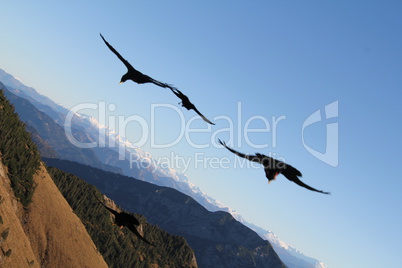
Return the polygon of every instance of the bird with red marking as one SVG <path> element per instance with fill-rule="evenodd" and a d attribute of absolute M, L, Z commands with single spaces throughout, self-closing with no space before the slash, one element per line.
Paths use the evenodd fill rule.
<path fill-rule="evenodd" d="M 224 142 L 219 139 L 220 144 L 222 145 L 231 152 L 235 154 L 240 157 L 244 158 L 250 161 L 259 163 L 263 165 L 266 176 L 269 182 L 276 179 L 277 175 L 282 174 L 289 180 L 299 185 L 300 186 L 310 190 L 325 194 L 330 194 L 329 192 L 325 192 L 314 188 L 302 182 L 298 177 L 302 176 L 301 172 L 292 166 L 281 161 L 265 155 L 257 153 L 254 155 L 250 155 L 241 153 L 227 146 L 225 142 Z"/>

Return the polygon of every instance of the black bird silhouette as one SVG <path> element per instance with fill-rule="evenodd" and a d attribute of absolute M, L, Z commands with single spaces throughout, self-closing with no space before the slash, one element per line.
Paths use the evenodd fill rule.
<path fill-rule="evenodd" d="M 190 102 L 189 98 L 185 95 L 179 90 L 178 89 L 173 87 L 174 88 L 170 88 L 173 93 L 179 98 L 182 100 L 181 105 L 187 109 L 188 110 L 192 109 L 206 122 L 212 125 L 216 125 L 213 123 L 209 120 L 202 114 L 200 113 L 193 103 Z"/>
<path fill-rule="evenodd" d="M 319 192 L 325 194 L 330 194 L 330 193 L 315 189 L 304 183 L 298 178 L 302 176 L 301 172 L 292 166 L 281 161 L 262 154 L 256 153 L 256 155 L 251 155 L 243 154 L 228 147 L 225 142 L 224 142 L 219 139 L 220 144 L 230 151 L 238 156 L 246 159 L 251 161 L 259 163 L 263 165 L 268 182 L 275 180 L 277 175 L 281 173 L 289 180 L 297 184 L 302 187 L 309 189 L 309 190 Z"/>
<path fill-rule="evenodd" d="M 127 73 L 122 76 L 120 83 L 122 83 L 128 80 L 131 80 L 139 84 L 150 83 L 152 83 L 158 86 L 165 88 L 173 88 L 172 86 L 166 83 L 163 83 L 152 78 L 147 75 L 144 74 L 137 70 L 126 60 L 106 41 L 104 37 L 100 34 L 101 37 L 110 50 L 122 61 L 127 68 L 128 69 Z"/>
<path fill-rule="evenodd" d="M 113 223 L 121 228 L 126 227 L 131 231 L 139 238 L 148 244 L 152 246 L 154 246 L 154 245 L 144 238 L 138 231 L 136 227 L 140 225 L 139 221 L 133 216 L 124 212 L 118 212 L 108 207 L 102 202 L 100 201 L 101 204 L 115 216 L 115 223 Z"/>

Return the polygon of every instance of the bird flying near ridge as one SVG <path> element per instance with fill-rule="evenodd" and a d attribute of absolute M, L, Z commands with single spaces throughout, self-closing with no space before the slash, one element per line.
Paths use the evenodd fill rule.
<path fill-rule="evenodd" d="M 131 80 L 139 84 L 150 83 L 152 83 L 163 88 L 171 88 L 169 89 L 175 88 L 171 85 L 166 83 L 163 83 L 154 79 L 149 76 L 144 74 L 137 70 L 126 60 L 106 41 L 104 37 L 100 34 L 101 37 L 110 50 L 120 59 L 127 68 L 127 73 L 122 76 L 120 83 L 122 83 L 128 80 Z"/>
<path fill-rule="evenodd" d="M 263 165 L 268 182 L 275 180 L 277 175 L 281 173 L 289 180 L 299 185 L 300 186 L 310 190 L 325 194 L 330 194 L 329 192 L 325 192 L 314 188 L 302 182 L 298 177 L 302 177 L 301 172 L 292 166 L 285 163 L 281 161 L 262 154 L 257 153 L 254 155 L 250 155 L 241 153 L 227 146 L 225 142 L 224 142 L 219 139 L 219 143 L 231 152 L 235 154 L 240 157 L 244 158 L 250 161 L 259 163 Z"/>
<path fill-rule="evenodd" d="M 206 122 L 212 125 L 216 125 L 213 123 L 209 120 L 202 114 L 200 113 L 193 103 L 190 102 L 189 98 L 176 88 L 170 88 L 173 93 L 179 98 L 182 100 L 181 105 L 187 109 L 188 110 L 192 109 Z"/>
<path fill-rule="evenodd" d="M 154 245 L 144 238 L 138 231 L 136 227 L 140 225 L 139 221 L 133 216 L 127 213 L 123 212 L 118 212 L 106 206 L 103 202 L 99 201 L 103 206 L 113 214 L 115 218 L 115 222 L 114 224 L 120 227 L 121 230 L 124 227 L 126 227 L 131 231 L 140 239 L 152 246 L 154 246 Z"/>

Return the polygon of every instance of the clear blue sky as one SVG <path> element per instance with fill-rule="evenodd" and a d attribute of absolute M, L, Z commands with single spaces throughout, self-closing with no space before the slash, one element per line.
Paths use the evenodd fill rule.
<path fill-rule="evenodd" d="M 401 159 L 402 110 L 400 105 L 402 80 L 402 1 L 204 1 L 196 3 L 192 1 L 102 1 L 57 3 L 53 1 L 32 2 L 4 1 L 1 6 L 0 27 L 0 67 L 69 109 L 77 104 L 106 102 L 117 108 L 107 115 L 127 118 L 133 115 L 143 118 L 155 132 L 154 139 L 159 144 L 171 142 L 181 133 L 180 115 L 170 107 L 154 108 L 154 121 L 152 126 L 151 104 L 170 104 L 182 111 L 187 124 L 194 114 L 179 107 L 177 98 L 168 90 L 152 85 L 140 85 L 130 82 L 117 85 L 126 68 L 107 48 L 99 37 L 100 32 L 136 68 L 158 80 L 173 84 L 186 94 L 205 116 L 216 122 L 210 131 L 183 136 L 178 144 L 165 148 L 155 148 L 148 139 L 142 148 L 155 156 L 169 158 L 171 153 L 193 161 L 186 173 L 190 180 L 210 195 L 236 210 L 249 221 L 272 231 L 285 241 L 308 255 L 323 261 L 330 267 L 399 267 L 402 236 L 401 192 L 402 182 L 399 167 Z M 288 181 L 282 176 L 268 185 L 262 168 L 233 167 L 234 156 L 211 142 L 211 137 L 230 141 L 229 121 L 221 118 L 229 118 L 233 123 L 232 147 L 246 153 L 274 153 L 302 171 L 304 182 L 316 188 L 332 192 L 330 196 L 308 191 Z M 332 166 L 313 156 L 302 143 L 303 122 L 320 109 L 323 120 L 304 128 L 304 142 L 314 150 L 325 152 L 328 122 L 338 126 L 338 146 L 332 137 L 328 143 L 338 148 L 338 165 Z M 131 122 L 127 129 L 127 139 L 138 142 L 144 134 L 139 123 Z M 325 119 L 324 107 L 338 100 L 338 117 Z M 231 164 L 216 168 L 211 159 L 227 159 Z M 196 120 L 187 129 L 208 128 L 202 121 Z M 242 131 L 248 123 L 248 128 L 263 130 L 245 135 Z M 196 148 L 193 144 L 206 144 L 208 148 Z M 258 145 L 269 144 L 263 148 L 257 148 L 249 142 Z M 279 118 L 285 118 L 278 122 L 273 132 L 273 124 Z M 85 111 L 95 116 L 97 111 Z"/>

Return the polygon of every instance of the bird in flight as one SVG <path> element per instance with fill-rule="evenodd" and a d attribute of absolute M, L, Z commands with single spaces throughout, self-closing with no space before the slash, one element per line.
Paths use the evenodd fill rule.
<path fill-rule="evenodd" d="M 192 109 L 206 122 L 212 125 L 216 125 L 213 123 L 209 120 L 202 114 L 200 113 L 193 103 L 190 102 L 189 98 L 185 95 L 179 90 L 178 89 L 173 87 L 174 88 L 170 88 L 173 93 L 179 98 L 182 100 L 181 105 L 187 109 L 188 110 Z"/>
<path fill-rule="evenodd" d="M 227 146 L 225 142 L 224 142 L 219 139 L 220 144 L 222 145 L 231 152 L 235 154 L 240 157 L 244 158 L 250 161 L 259 163 L 263 165 L 268 182 L 275 180 L 277 175 L 281 173 L 289 180 L 297 184 L 302 187 L 306 188 L 310 190 L 325 194 L 330 194 L 329 192 L 325 192 L 314 188 L 302 182 L 298 177 L 302 176 L 301 172 L 292 166 L 278 160 L 262 154 L 257 153 L 254 155 L 249 155 L 241 153 L 232 149 Z"/>
<path fill-rule="evenodd" d="M 154 79 L 149 76 L 144 74 L 137 70 L 126 60 L 106 41 L 104 37 L 100 34 L 101 37 L 110 50 L 120 59 L 127 68 L 127 73 L 122 76 L 120 83 L 122 83 L 128 80 L 131 80 L 139 84 L 150 83 L 152 83 L 158 86 L 165 88 L 173 88 L 172 86 L 166 83 L 163 83 Z"/>
<path fill-rule="evenodd" d="M 116 225 L 120 227 L 121 230 L 124 227 L 126 227 L 131 231 L 139 238 L 148 244 L 152 246 L 154 246 L 154 245 L 144 238 L 138 231 L 136 227 L 140 225 L 139 221 L 133 216 L 124 212 L 118 212 L 108 207 L 102 202 L 100 201 L 101 204 L 115 216 L 115 223 L 112 225 Z"/>

